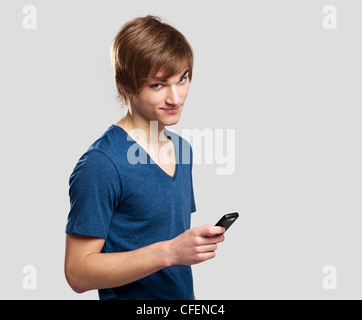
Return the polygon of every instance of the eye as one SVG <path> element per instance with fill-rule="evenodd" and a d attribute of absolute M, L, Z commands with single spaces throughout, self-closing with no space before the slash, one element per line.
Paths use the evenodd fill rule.
<path fill-rule="evenodd" d="M 152 87 L 151 88 L 155 89 L 159 89 L 163 86 L 160 84 L 154 84 L 150 86 Z"/>
<path fill-rule="evenodd" d="M 181 78 L 182 79 L 178 82 L 181 84 L 185 83 L 188 78 L 186 75 L 185 77 Z"/>

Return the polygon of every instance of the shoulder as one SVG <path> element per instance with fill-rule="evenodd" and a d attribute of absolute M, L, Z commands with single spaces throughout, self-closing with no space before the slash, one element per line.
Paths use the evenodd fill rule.
<path fill-rule="evenodd" d="M 103 167 L 107 167 L 112 164 L 112 161 L 106 153 L 99 149 L 95 148 L 89 148 L 80 158 L 77 163 L 76 167 L 84 167 L 98 169 Z"/>
<path fill-rule="evenodd" d="M 86 152 L 81 156 L 76 164 L 70 177 L 70 183 L 76 180 L 84 182 L 93 181 L 112 181 L 119 179 L 119 175 L 117 170 L 113 162 L 106 154 L 101 151 L 92 149 Z"/>
<path fill-rule="evenodd" d="M 125 143 L 126 139 L 121 129 L 115 125 L 111 125 L 97 140 L 95 140 L 89 148 L 88 151 L 92 151 L 93 150 L 102 152 L 110 157 L 117 151 L 127 146 L 126 145 Z"/>
<path fill-rule="evenodd" d="M 114 158 L 115 150 L 119 149 L 121 144 L 121 138 L 116 130 L 114 130 L 114 126 L 110 126 L 99 138 L 92 143 L 88 149 L 79 159 L 70 178 L 77 177 L 81 177 L 85 179 L 93 179 L 97 176 L 102 177 L 106 177 L 119 178 L 118 170 L 115 165 Z"/>
<path fill-rule="evenodd" d="M 117 170 L 117 164 L 121 162 L 123 158 L 126 158 L 127 150 L 127 145 L 128 145 L 126 136 L 120 128 L 114 125 L 112 125 L 92 143 L 87 150 L 80 159 L 80 163 L 85 163 L 89 166 L 102 168 L 112 166 Z"/>

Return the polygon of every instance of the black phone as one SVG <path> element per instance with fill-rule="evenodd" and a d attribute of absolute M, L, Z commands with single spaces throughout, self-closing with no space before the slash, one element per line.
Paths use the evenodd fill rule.
<path fill-rule="evenodd" d="M 217 222 L 216 226 L 221 226 L 225 228 L 225 231 L 232 225 L 239 216 L 238 212 L 233 212 L 235 213 L 230 213 L 226 214 Z"/>

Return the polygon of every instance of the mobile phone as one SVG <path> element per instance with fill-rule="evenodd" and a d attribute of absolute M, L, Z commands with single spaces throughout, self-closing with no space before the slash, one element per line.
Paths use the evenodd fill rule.
<path fill-rule="evenodd" d="M 230 213 L 226 214 L 217 222 L 216 226 L 221 226 L 225 228 L 225 231 L 232 225 L 239 216 L 238 212 L 233 212 L 235 213 Z"/>

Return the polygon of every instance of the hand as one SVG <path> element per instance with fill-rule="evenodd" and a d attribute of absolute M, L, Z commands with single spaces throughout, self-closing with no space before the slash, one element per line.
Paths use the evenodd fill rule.
<path fill-rule="evenodd" d="M 215 251 L 217 248 L 217 243 L 224 241 L 224 236 L 225 228 L 223 227 L 211 225 L 204 225 L 199 227 L 193 228 L 186 231 L 170 241 L 170 245 L 171 265 L 177 264 L 190 265 L 200 263 L 215 257 Z"/>

